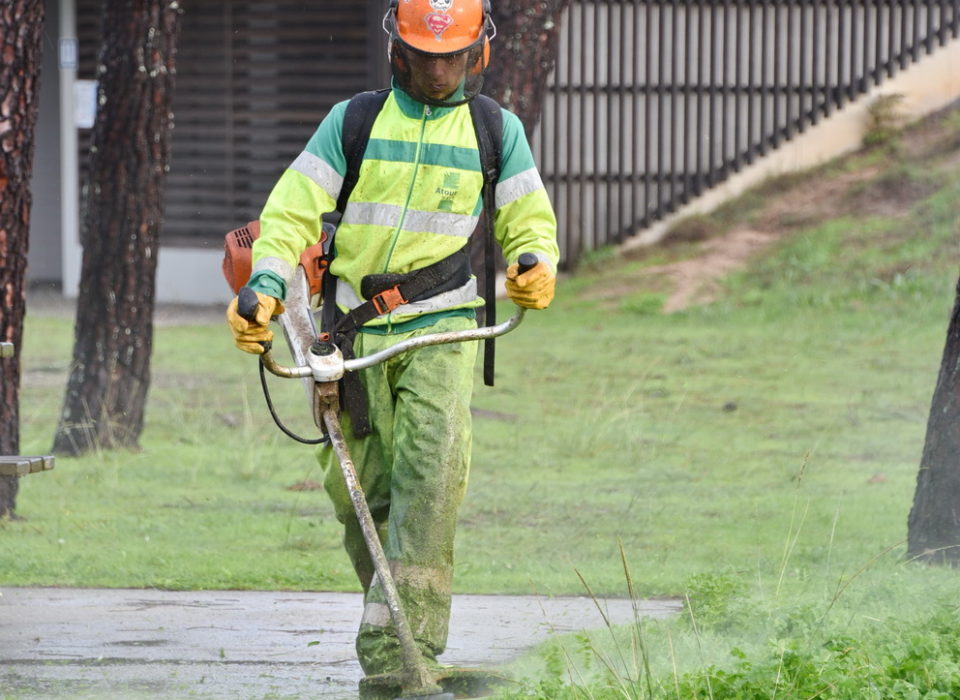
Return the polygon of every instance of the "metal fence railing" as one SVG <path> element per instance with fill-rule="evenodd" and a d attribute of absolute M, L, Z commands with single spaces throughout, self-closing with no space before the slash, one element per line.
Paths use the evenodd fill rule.
<path fill-rule="evenodd" d="M 960 35 L 960 0 L 713 0 L 573 0 L 563 17 L 557 64 L 550 77 L 541 121 L 533 139 L 534 152 L 558 214 L 564 267 L 574 265 L 584 252 L 621 242 L 823 118 L 919 58 Z"/>

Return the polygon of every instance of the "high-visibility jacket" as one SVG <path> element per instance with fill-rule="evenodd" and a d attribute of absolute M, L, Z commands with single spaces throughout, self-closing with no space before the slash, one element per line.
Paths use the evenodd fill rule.
<path fill-rule="evenodd" d="M 361 278 L 372 273 L 407 273 L 443 259 L 466 245 L 482 211 L 482 175 L 477 140 L 468 105 L 446 108 L 424 105 L 395 86 L 374 122 L 359 174 L 335 235 L 335 256 L 329 270 L 339 278 L 336 299 L 339 308 L 349 311 L 362 303 Z M 347 101 L 336 104 L 300 154 L 278 180 L 260 216 L 261 234 L 253 247 L 253 274 L 249 284 L 256 290 L 282 299 L 303 250 L 319 240 L 322 214 L 334 211 L 346 171 L 341 132 Z M 556 219 L 533 158 L 519 118 L 504 109 L 501 167 L 495 191 L 494 234 L 508 263 L 515 262 L 521 253 L 530 252 L 556 269 L 559 256 L 556 240 Z M 423 314 L 482 305 L 473 276 L 464 285 L 423 300 L 404 304 L 367 325 L 402 322 Z"/>

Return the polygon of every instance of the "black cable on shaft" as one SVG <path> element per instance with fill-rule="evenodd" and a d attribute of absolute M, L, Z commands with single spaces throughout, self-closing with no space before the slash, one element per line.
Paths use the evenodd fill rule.
<path fill-rule="evenodd" d="M 323 444 L 329 442 L 329 436 L 325 436 L 315 439 L 306 439 L 294 433 L 283 424 L 276 412 L 269 393 L 265 373 L 264 364 L 261 358 L 259 365 L 259 369 L 261 384 L 265 400 L 270 413 L 277 427 L 286 435 L 292 439 L 301 443 L 311 445 Z"/>

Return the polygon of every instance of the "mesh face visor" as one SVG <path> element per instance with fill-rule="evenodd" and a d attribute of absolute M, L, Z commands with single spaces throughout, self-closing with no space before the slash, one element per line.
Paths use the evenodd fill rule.
<path fill-rule="evenodd" d="M 420 102 L 433 106 L 446 107 L 453 107 L 467 103 L 481 91 L 483 84 L 483 75 L 489 54 L 489 42 L 496 36 L 496 28 L 489 16 L 485 14 L 479 35 L 473 42 L 465 47 L 446 52 L 426 51 L 415 47 L 400 36 L 397 26 L 395 11 L 391 8 L 383 17 L 383 28 L 390 38 L 388 45 L 388 57 L 393 75 L 402 89 Z M 465 75 L 462 85 L 462 96 L 458 95 L 461 90 L 455 90 L 453 94 L 444 99 L 436 99 L 419 93 L 412 87 L 410 54 L 432 59 L 442 58 L 453 59 L 467 53 Z"/>

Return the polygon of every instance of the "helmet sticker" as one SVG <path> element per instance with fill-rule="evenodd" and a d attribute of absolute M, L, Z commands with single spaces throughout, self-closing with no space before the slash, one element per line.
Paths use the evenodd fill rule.
<path fill-rule="evenodd" d="M 439 41 L 443 34 L 454 22 L 453 18 L 446 14 L 430 13 L 423 17 L 428 27 L 433 33 Z"/>
<path fill-rule="evenodd" d="M 445 13 L 451 9 L 454 0 L 429 0 L 430 6 L 437 12 L 441 13 Z"/>

